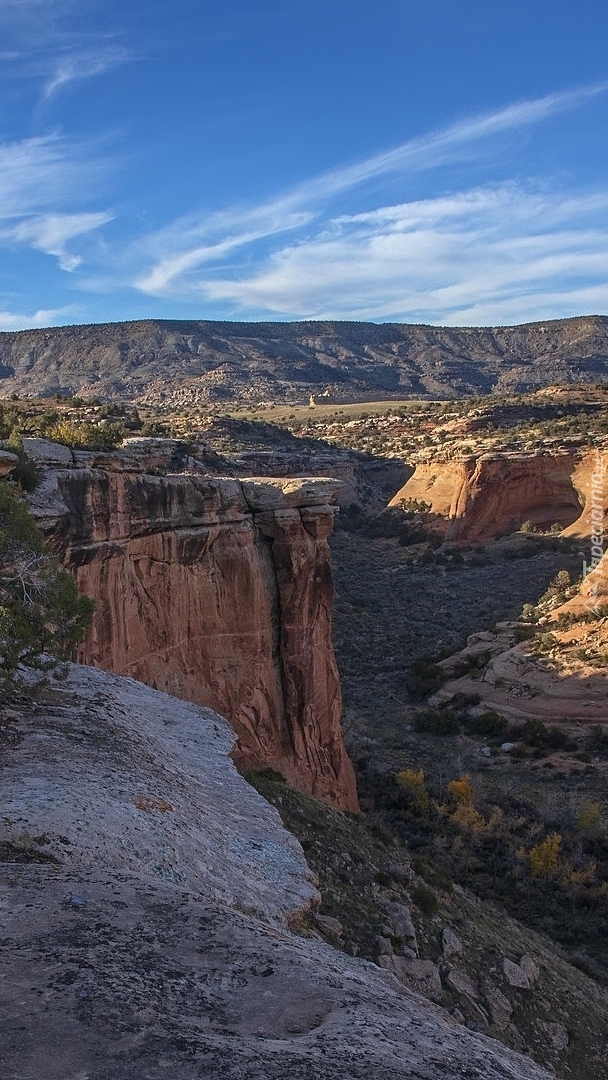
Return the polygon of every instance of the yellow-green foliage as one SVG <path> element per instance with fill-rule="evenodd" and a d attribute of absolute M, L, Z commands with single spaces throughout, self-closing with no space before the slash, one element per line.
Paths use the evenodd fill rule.
<path fill-rule="evenodd" d="M 485 831 L 487 824 L 485 819 L 471 803 L 459 802 L 451 815 L 451 820 L 460 828 L 478 835 Z"/>
<path fill-rule="evenodd" d="M 562 837 L 560 833 L 553 833 L 543 841 L 533 846 L 527 853 L 531 874 L 535 877 L 543 877 L 547 878 L 556 874 L 560 868 L 559 860 Z"/>
<path fill-rule="evenodd" d="M 58 442 L 76 449 L 88 450 L 95 449 L 113 449 L 122 439 L 125 433 L 121 424 L 96 425 L 89 422 L 76 423 L 70 420 L 63 419 L 50 427 L 46 433 L 49 438 Z"/>
<path fill-rule="evenodd" d="M 475 799 L 475 792 L 469 775 L 463 775 L 463 776 L 448 783 L 448 790 L 458 805 L 473 806 Z"/>
<path fill-rule="evenodd" d="M 591 802 L 589 803 L 583 803 L 580 808 L 577 817 L 575 825 L 576 831 L 583 832 L 596 828 L 602 824 L 602 811 L 599 802 Z"/>
<path fill-rule="evenodd" d="M 407 769 L 398 773 L 396 777 L 397 781 L 407 791 L 409 799 L 413 809 L 423 814 L 428 814 L 430 803 L 429 795 L 425 783 L 425 777 L 423 768 L 417 771 L 411 769 Z"/>

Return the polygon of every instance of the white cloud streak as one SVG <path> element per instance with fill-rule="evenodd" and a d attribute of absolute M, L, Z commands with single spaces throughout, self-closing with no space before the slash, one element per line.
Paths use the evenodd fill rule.
<path fill-rule="evenodd" d="M 164 252 L 153 267 L 135 281 L 135 286 L 143 292 L 158 295 L 171 288 L 176 280 L 181 280 L 190 272 L 205 264 L 216 263 L 232 252 L 256 241 L 297 229 L 313 220 L 314 214 L 308 211 L 285 212 L 275 204 L 250 211 L 237 211 L 212 215 L 203 222 L 184 217 L 147 240 L 146 249 L 153 257 L 159 251 Z M 182 249 L 186 236 L 191 244 L 193 240 L 205 241 L 192 248 Z M 142 245 L 136 244 L 137 255 L 142 253 Z"/>
<path fill-rule="evenodd" d="M 81 263 L 81 256 L 67 251 L 69 242 L 109 222 L 115 216 L 109 211 L 93 211 L 65 212 L 66 203 L 82 199 L 82 190 L 92 191 L 109 167 L 109 162 L 100 162 L 90 148 L 72 146 L 56 134 L 0 145 L 0 243 L 13 245 L 22 243 L 57 258 L 62 269 L 72 271 Z"/>
<path fill-rule="evenodd" d="M 72 82 L 83 80 L 98 76 L 115 67 L 132 59 L 131 54 L 125 49 L 114 46 L 102 46 L 94 50 L 90 49 L 68 53 L 53 60 L 51 76 L 47 79 L 43 92 L 43 100 L 48 101 L 52 96 Z"/>
<path fill-rule="evenodd" d="M 20 314 L 0 311 L 0 331 L 13 331 L 55 325 L 64 321 L 69 309 L 63 308 L 59 309 L 41 309 L 30 315 Z"/>
<path fill-rule="evenodd" d="M 608 193 L 561 202 L 560 193 L 539 193 L 508 184 L 404 205 L 334 221 L 325 234 L 310 241 L 289 245 L 273 253 L 255 273 L 237 280 L 211 278 L 200 284 L 200 295 L 211 301 L 229 302 L 242 310 L 265 310 L 291 317 L 397 319 L 467 324 L 475 321 L 498 322 L 521 317 L 522 303 L 530 304 L 546 318 L 558 306 L 593 296 L 602 309 L 608 306 L 608 229 L 599 230 L 589 225 L 589 214 L 608 209 Z"/>
<path fill-rule="evenodd" d="M 112 166 L 110 159 L 102 160 L 96 146 L 76 146 L 58 134 L 51 134 L 0 145 L 0 220 L 47 211 L 51 208 L 63 209 L 68 201 L 82 198 L 83 190 L 91 194 Z"/>
<path fill-rule="evenodd" d="M 46 107 L 58 93 L 73 84 L 97 77 L 112 69 L 135 59 L 133 52 L 120 43 L 116 32 L 93 28 L 94 13 L 81 11 L 83 5 L 77 0 L 0 0 L 0 40 L 4 47 L 1 57 L 4 63 L 3 74 L 5 80 L 24 80 L 37 83 L 40 87 L 39 106 Z"/>
<path fill-rule="evenodd" d="M 300 186 L 293 195 L 299 198 L 325 198 L 359 185 L 376 177 L 404 170 L 415 170 L 433 168 L 458 159 L 468 152 L 471 145 L 498 135 L 540 123 L 560 113 L 578 108 L 591 99 L 607 91 L 608 83 L 600 83 L 570 91 L 558 92 L 535 99 L 521 102 L 453 124 L 444 129 L 409 141 L 393 150 L 373 156 L 357 164 L 329 172 Z"/>
<path fill-rule="evenodd" d="M 24 220 L 4 234 L 18 242 L 30 243 L 33 248 L 57 258 L 61 269 L 71 272 L 81 264 L 82 257 L 68 252 L 67 244 L 75 238 L 99 228 L 113 219 L 113 214 L 108 212 L 93 212 L 76 214 L 48 214 Z"/>
<path fill-rule="evenodd" d="M 462 254 L 472 274 L 473 264 L 499 258 L 523 268 L 523 260 L 501 235 L 500 222 L 511 216 L 511 226 L 530 251 L 540 251 L 547 239 L 532 240 L 540 209 L 545 233 L 582 213 L 580 200 L 566 201 L 508 185 L 482 188 L 439 199 L 378 208 L 363 215 L 330 214 L 329 207 L 340 196 L 380 178 L 441 167 L 474 154 L 501 135 L 544 122 L 551 117 L 579 107 L 606 91 L 608 84 L 598 84 L 522 102 L 456 123 L 349 166 L 321 174 L 257 206 L 180 219 L 133 248 L 132 255 L 147 267 L 132 277 L 135 288 L 149 295 L 165 298 L 199 298 L 231 304 L 236 312 L 267 312 L 294 317 L 353 318 L 422 317 L 440 320 L 445 312 L 454 316 L 472 301 L 446 291 L 450 276 L 459 278 Z M 290 231 L 297 239 L 260 256 L 252 245 Z M 584 199 L 586 214 L 605 205 L 603 193 Z M 595 273 L 589 253 L 582 253 L 578 272 Z M 574 262 L 561 253 L 561 272 L 574 272 Z M 247 260 L 236 261 L 236 251 L 250 249 Z M 296 232 L 305 224 L 308 233 Z M 540 275 L 541 262 L 534 262 Z"/>

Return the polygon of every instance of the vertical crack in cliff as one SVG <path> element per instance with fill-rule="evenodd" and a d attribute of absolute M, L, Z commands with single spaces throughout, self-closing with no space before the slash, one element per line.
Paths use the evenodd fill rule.
<path fill-rule="evenodd" d="M 272 572 L 271 581 L 273 594 L 272 613 L 272 652 L 273 662 L 276 666 L 279 674 L 283 700 L 287 700 L 287 687 L 285 667 L 282 651 L 283 632 L 284 632 L 281 591 L 278 579 L 275 551 L 275 542 L 273 536 L 266 534 L 254 515 L 254 523 L 261 542 L 268 554 L 268 561 Z M 286 728 L 288 733 L 291 753 L 295 755 L 296 751 L 296 746 L 294 738 L 293 725 L 290 721 L 291 717 L 286 716 Z"/>

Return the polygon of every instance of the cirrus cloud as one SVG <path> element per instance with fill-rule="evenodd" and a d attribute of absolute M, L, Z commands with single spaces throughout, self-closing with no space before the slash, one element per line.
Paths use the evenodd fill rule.
<path fill-rule="evenodd" d="M 542 122 L 566 110 L 578 108 L 607 89 L 605 83 L 548 95 L 464 120 L 358 163 L 321 174 L 259 205 L 181 219 L 134 245 L 130 254 L 144 264 L 131 281 L 137 290 L 153 297 L 207 302 L 239 317 L 394 319 L 439 322 L 510 321 L 533 307 L 542 318 L 574 313 L 593 298 L 598 310 L 608 306 L 608 231 L 602 226 L 608 207 L 608 189 L 565 193 L 558 182 L 540 181 L 490 183 L 425 199 L 378 205 L 369 183 L 391 175 L 406 178 L 418 171 L 440 168 L 483 149 L 490 160 L 497 137 Z M 344 213 L 345 194 L 355 189 L 373 203 L 368 211 Z"/>
<path fill-rule="evenodd" d="M 86 212 L 71 214 L 47 214 L 26 219 L 5 232 L 4 236 L 19 242 L 29 243 L 34 249 L 56 257 L 62 270 L 73 271 L 83 262 L 81 256 L 69 252 L 66 247 L 71 240 L 97 229 L 112 220 L 114 215 L 110 212 Z"/>
<path fill-rule="evenodd" d="M 275 250 L 253 274 L 214 278 L 199 282 L 200 293 L 210 300 L 227 302 L 244 311 L 263 310 L 291 317 L 389 319 L 454 323 L 507 321 L 524 304 L 547 317 L 592 296 L 600 309 L 608 307 L 608 229 L 598 230 L 594 223 L 597 209 L 608 210 L 608 192 L 587 194 L 564 200 L 560 191 L 533 191 L 511 183 L 387 208 L 375 212 L 334 219 L 318 236 Z"/>

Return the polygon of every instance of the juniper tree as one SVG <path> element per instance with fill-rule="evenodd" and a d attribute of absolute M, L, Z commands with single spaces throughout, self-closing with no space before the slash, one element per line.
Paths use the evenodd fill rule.
<path fill-rule="evenodd" d="M 20 665 L 41 669 L 51 669 L 60 660 L 68 658 L 84 634 L 92 618 L 94 603 L 79 594 L 73 578 L 62 570 L 56 557 L 45 543 L 19 494 L 5 482 L 0 482 L 0 697 L 5 697 Z"/>

